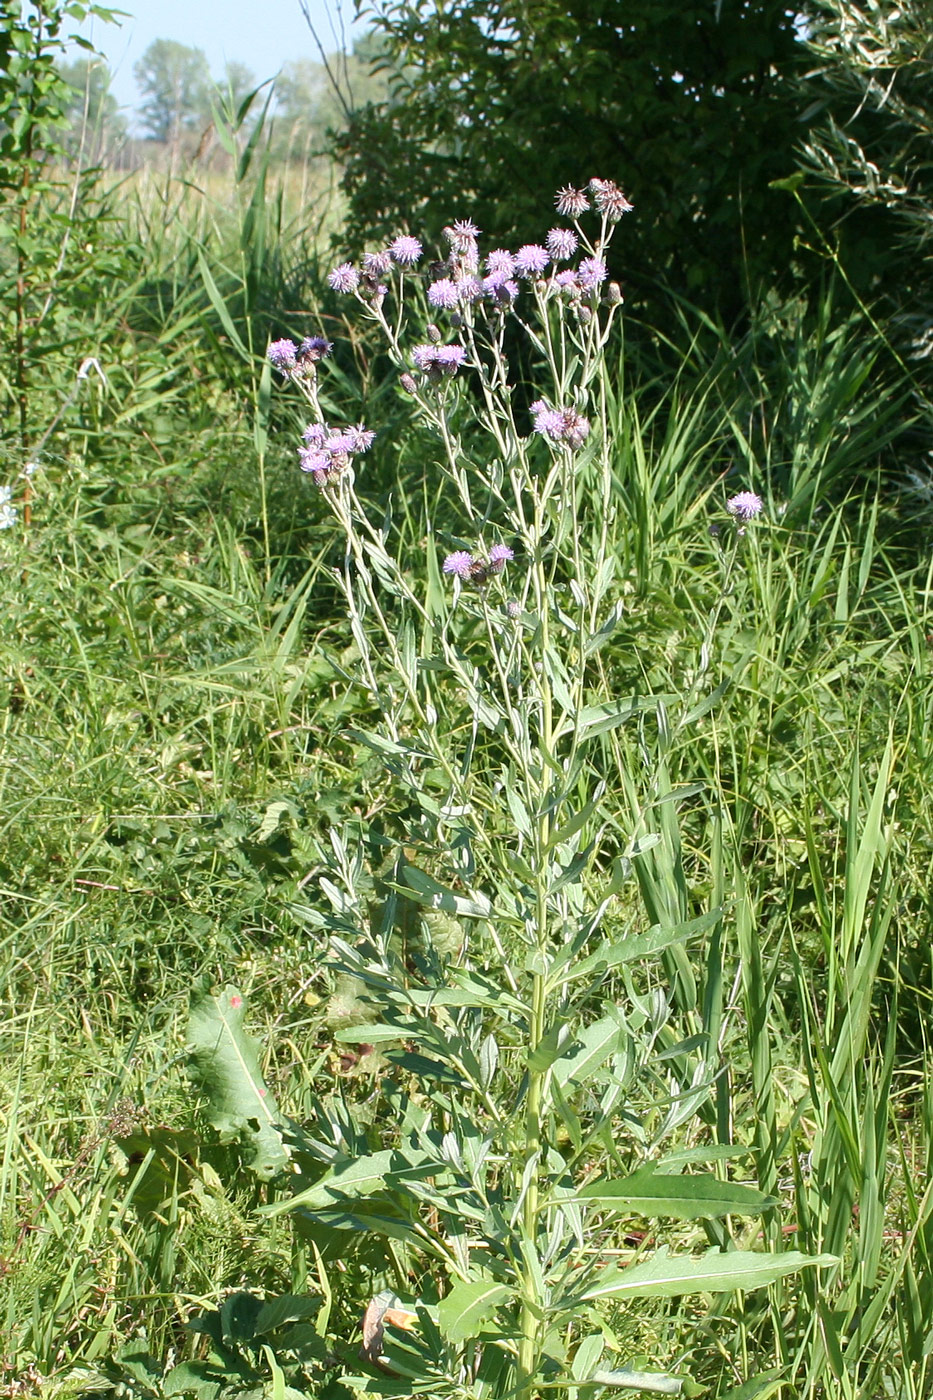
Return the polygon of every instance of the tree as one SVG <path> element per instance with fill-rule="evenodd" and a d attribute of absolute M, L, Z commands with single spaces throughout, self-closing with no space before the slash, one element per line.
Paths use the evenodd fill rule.
<path fill-rule="evenodd" d="M 375 36 L 365 35 L 355 43 L 352 52 L 331 54 L 321 61 L 304 58 L 285 62 L 276 83 L 276 119 L 288 134 L 289 144 L 297 138 L 316 140 L 323 145 L 328 130 L 345 130 L 352 113 L 388 97 L 388 79 L 380 67 L 385 48 Z"/>
<path fill-rule="evenodd" d="M 396 73 L 392 96 L 359 112 L 339 144 L 353 225 L 368 237 L 381 237 L 403 225 L 433 235 L 453 217 L 469 217 L 516 240 L 541 239 L 556 189 L 597 175 L 619 181 L 637 208 L 618 244 L 645 296 L 651 280 L 665 277 L 683 293 L 731 318 L 788 267 L 794 258 L 794 205 L 769 183 L 792 174 L 800 135 L 801 97 L 795 80 L 809 61 L 793 8 L 783 0 L 463 0 L 443 7 L 430 0 L 374 0 L 374 22 Z"/>
<path fill-rule="evenodd" d="M 161 142 L 177 142 L 182 135 L 194 131 L 210 119 L 210 96 L 212 87 L 207 60 L 203 51 L 168 39 L 157 39 L 152 42 L 134 68 L 134 76 L 144 100 L 139 109 L 144 130 L 151 139 Z"/>

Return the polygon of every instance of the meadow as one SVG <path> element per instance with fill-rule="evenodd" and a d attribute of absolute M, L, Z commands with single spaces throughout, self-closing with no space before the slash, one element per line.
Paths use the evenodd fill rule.
<path fill-rule="evenodd" d="M 3 636 L 0 1280 L 2 1393 L 12 1396 L 494 1397 L 613 1391 L 745 1399 L 785 1396 L 923 1400 L 933 1378 L 933 1081 L 929 1070 L 933 564 L 917 383 L 868 309 L 831 275 L 815 300 L 764 301 L 736 333 L 674 296 L 664 335 L 597 283 L 561 303 L 530 276 L 489 313 L 425 302 L 426 275 L 404 260 L 335 280 L 326 240 L 341 223 L 330 170 L 282 180 L 243 142 L 228 176 L 53 182 L 30 210 L 36 249 L 29 376 L 5 384 L 22 413 L 1 448 L 0 481 L 11 489 L 0 541 Z M 326 421 L 374 430 L 372 446 L 337 450 L 299 469 L 301 428 Z M 268 344 L 317 336 L 333 344 L 311 367 L 267 359 Z M 469 230 L 424 253 L 464 279 L 477 253 Z M 610 208 L 588 234 L 592 259 L 637 216 Z M 466 349 L 447 373 L 431 355 L 445 336 Z"/>

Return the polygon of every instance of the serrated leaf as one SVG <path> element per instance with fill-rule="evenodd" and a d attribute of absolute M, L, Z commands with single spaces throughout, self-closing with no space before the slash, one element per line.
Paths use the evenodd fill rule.
<path fill-rule="evenodd" d="M 453 1343 L 476 1339 L 483 1323 L 491 1317 L 498 1306 L 511 1296 L 511 1288 L 487 1279 L 469 1281 L 458 1281 L 447 1296 L 438 1303 L 438 1322 L 441 1332 Z"/>
<path fill-rule="evenodd" d="M 577 1193 L 577 1199 L 606 1208 L 630 1210 L 650 1219 L 665 1217 L 686 1220 L 721 1217 L 732 1214 L 759 1214 L 775 1204 L 774 1199 L 753 1188 L 722 1181 L 710 1174 L 663 1174 L 655 1165 L 646 1165 L 624 1179 L 592 1182 Z"/>
<path fill-rule="evenodd" d="M 286 1166 L 288 1158 L 279 1127 L 279 1112 L 274 1099 L 265 1084 L 259 1066 L 259 1044 L 243 1029 L 246 1007 L 242 996 L 235 988 L 229 987 L 219 994 L 206 996 L 192 1005 L 188 1026 L 189 1072 L 206 1096 L 209 1121 L 224 1141 L 244 1140 L 251 1150 L 250 1167 L 259 1176 L 269 1178 Z"/>
<path fill-rule="evenodd" d="M 776 1255 L 746 1251 L 721 1252 L 714 1250 L 700 1257 L 674 1256 L 661 1252 L 648 1262 L 624 1269 L 612 1268 L 577 1296 L 576 1302 L 623 1297 L 671 1297 L 700 1292 L 726 1292 L 759 1289 L 803 1268 L 831 1266 L 839 1262 L 833 1255 L 806 1256 L 794 1250 Z"/>

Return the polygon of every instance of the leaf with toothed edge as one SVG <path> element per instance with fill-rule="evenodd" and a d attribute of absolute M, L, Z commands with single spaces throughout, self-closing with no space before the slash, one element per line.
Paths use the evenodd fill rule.
<path fill-rule="evenodd" d="M 192 1003 L 188 1026 L 189 1074 L 207 1098 L 207 1117 L 223 1141 L 243 1140 L 251 1151 L 249 1166 L 256 1175 L 267 1179 L 286 1167 L 288 1160 L 279 1125 L 280 1117 L 276 1103 L 264 1082 L 260 1068 L 258 1042 L 244 1031 L 245 1001 L 236 988 L 228 987 L 220 993 L 207 995 Z"/>

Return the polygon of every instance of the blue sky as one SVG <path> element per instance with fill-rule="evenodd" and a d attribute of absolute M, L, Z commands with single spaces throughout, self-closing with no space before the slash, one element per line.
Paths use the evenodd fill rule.
<path fill-rule="evenodd" d="M 80 29 L 107 58 L 114 74 L 113 91 L 121 107 L 136 107 L 139 97 L 133 76 L 133 66 L 154 38 L 167 38 L 205 51 L 213 75 L 220 78 L 227 60 L 245 63 L 260 81 L 274 76 L 286 60 L 318 57 L 317 47 L 298 0 L 104 0 L 105 4 L 129 12 L 118 27 L 95 20 Z M 328 53 L 347 46 L 366 26 L 354 22 L 355 9 L 352 0 L 307 0 L 307 8 L 322 45 Z"/>

